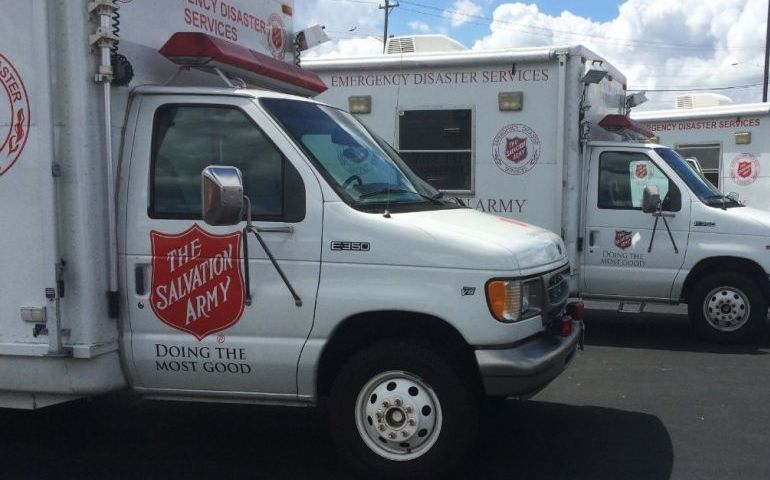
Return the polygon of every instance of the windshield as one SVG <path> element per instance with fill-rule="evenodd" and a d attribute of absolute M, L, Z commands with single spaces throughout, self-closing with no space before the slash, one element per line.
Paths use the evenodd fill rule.
<path fill-rule="evenodd" d="M 712 184 L 691 167 L 686 160 L 673 150 L 669 148 L 656 148 L 655 151 L 676 173 L 687 185 L 692 192 L 704 203 L 709 206 L 722 208 L 742 206 L 739 202 L 726 197 Z"/>
<path fill-rule="evenodd" d="M 457 206 L 441 200 L 441 193 L 411 171 L 393 149 L 370 133 L 355 117 L 339 109 L 309 102 L 286 99 L 262 99 L 261 104 L 286 130 L 303 149 L 343 200 L 355 208 L 370 211 L 394 210 L 401 211 L 443 208 L 453 208 Z"/>

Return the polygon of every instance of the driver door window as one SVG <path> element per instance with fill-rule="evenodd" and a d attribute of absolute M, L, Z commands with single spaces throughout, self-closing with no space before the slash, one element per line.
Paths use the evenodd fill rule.
<path fill-rule="evenodd" d="M 644 154 L 635 152 L 606 152 L 601 154 L 599 161 L 598 199 L 597 206 L 601 209 L 628 210 L 641 210 L 643 191 L 647 185 L 653 185 L 658 188 L 663 204 L 663 209 L 667 211 L 679 211 L 681 207 L 681 195 L 675 184 Z"/>
<path fill-rule="evenodd" d="M 225 165 L 238 167 L 242 173 L 245 193 L 251 201 L 253 219 L 267 221 L 300 221 L 304 214 L 304 188 L 297 172 L 276 147 L 242 110 L 229 106 L 167 104 L 158 108 L 154 120 L 152 155 L 152 184 L 149 213 L 151 218 L 164 219 L 201 219 L 201 170 L 210 165 Z"/>

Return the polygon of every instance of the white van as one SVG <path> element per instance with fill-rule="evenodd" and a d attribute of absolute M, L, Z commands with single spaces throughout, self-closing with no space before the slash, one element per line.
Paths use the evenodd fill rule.
<path fill-rule="evenodd" d="M 31 1 L 6 3 L 0 23 L 0 215 L 2 255 L 0 309 L 0 407 L 35 408 L 127 388 L 148 398 L 309 406 L 329 396 L 333 435 L 344 457 L 369 476 L 432 475 L 452 467 L 474 438 L 477 402 L 484 396 L 527 398 L 563 372 L 578 347 L 580 304 L 567 305 L 569 268 L 563 240 L 546 230 L 467 209 L 443 199 L 347 112 L 293 94 L 311 96 L 327 88 L 317 76 L 293 65 L 292 2 L 215 1 L 177 2 L 160 9 L 150 2 Z"/>
<path fill-rule="evenodd" d="M 770 135 L 766 134 L 770 123 L 770 103 L 723 105 L 692 107 L 693 100 L 678 102 L 679 108 L 663 110 L 632 112 L 632 117 L 651 130 L 660 144 L 672 147 L 683 156 L 697 159 L 705 177 L 723 193 L 737 199 L 745 205 L 764 210 L 770 210 L 770 153 Z M 700 99 L 705 95 L 689 95 Z"/>
<path fill-rule="evenodd" d="M 448 197 L 459 197 L 472 208 L 559 232 L 567 246 L 572 267 L 574 295 L 616 302 L 621 312 L 640 312 L 648 302 L 687 303 L 693 326 L 703 337 L 720 341 L 748 339 L 765 326 L 770 292 L 770 215 L 725 197 L 697 174 L 675 150 L 645 141 L 654 133 L 625 115 L 640 99 L 638 95 L 626 95 L 625 77 L 605 60 L 582 46 L 548 47 L 478 51 L 457 51 L 455 42 L 447 40 L 445 51 L 436 51 L 437 38 L 425 43 L 416 38 L 390 38 L 386 55 L 365 58 L 305 60 L 303 66 L 318 73 L 329 87 L 318 99 L 354 112 L 365 125 L 395 147 L 408 165 Z"/>

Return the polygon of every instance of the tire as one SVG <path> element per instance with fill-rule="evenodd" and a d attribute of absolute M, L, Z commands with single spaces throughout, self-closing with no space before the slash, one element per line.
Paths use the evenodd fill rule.
<path fill-rule="evenodd" d="M 435 350 L 417 343 L 401 341 L 386 341 L 367 348 L 353 355 L 340 371 L 333 384 L 330 397 L 329 410 L 332 436 L 341 455 L 363 478 L 433 478 L 442 475 L 460 461 L 475 442 L 478 426 L 478 398 L 473 392 L 472 383 L 451 366 L 452 362 Z"/>
<path fill-rule="evenodd" d="M 748 340 L 756 333 L 765 327 L 768 310 L 768 301 L 763 294 L 761 288 L 749 277 L 732 272 L 710 274 L 696 283 L 688 302 L 688 314 L 693 329 L 697 335 L 704 339 L 721 343 L 736 343 Z"/>

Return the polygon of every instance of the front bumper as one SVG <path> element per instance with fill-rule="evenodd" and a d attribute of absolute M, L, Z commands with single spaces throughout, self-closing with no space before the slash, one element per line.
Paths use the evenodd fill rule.
<path fill-rule="evenodd" d="M 475 354 L 481 375 L 484 388 L 488 396 L 528 398 L 540 391 L 561 373 L 571 361 L 581 341 L 583 330 L 582 322 L 573 320 L 570 336 L 564 337 L 544 334 L 511 348 L 489 349 L 476 349 Z"/>

